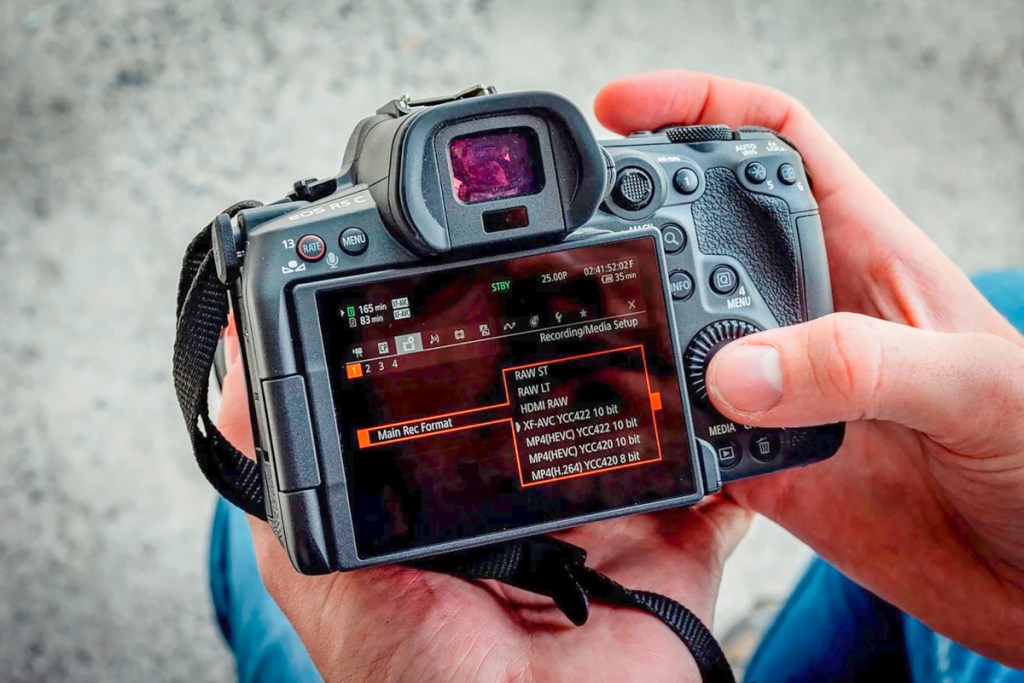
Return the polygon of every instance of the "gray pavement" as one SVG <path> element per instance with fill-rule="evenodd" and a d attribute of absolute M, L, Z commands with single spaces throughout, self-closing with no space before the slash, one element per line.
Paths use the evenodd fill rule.
<path fill-rule="evenodd" d="M 886 191 L 966 270 L 1024 264 L 1024 5 L 1018 1 L 809 3 L 805 2 L 508 2 L 468 1 L 277 3 L 260 0 L 189 3 L 117 0 L 102 2 L 5 0 L 0 7 L 0 479 L 0 681 L 195 681 L 231 679 L 231 661 L 215 630 L 206 593 L 205 549 L 212 496 L 192 464 L 169 378 L 174 286 L 181 251 L 191 235 L 219 209 L 239 198 L 275 199 L 297 178 L 331 173 L 356 120 L 396 93 L 441 94 L 479 81 L 504 89 L 542 88 L 563 92 L 586 109 L 601 82 L 624 73 L 678 65 L 777 85 L 802 98 Z M 758 602 L 779 599 L 809 554 L 779 529 L 760 523 L 728 570 L 718 629 L 725 630 Z"/>

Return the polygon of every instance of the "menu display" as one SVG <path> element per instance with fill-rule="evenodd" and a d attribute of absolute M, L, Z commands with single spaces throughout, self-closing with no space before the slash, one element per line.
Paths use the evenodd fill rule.
<path fill-rule="evenodd" d="M 692 494 L 695 488 L 667 307 L 654 239 L 640 237 L 612 243 L 586 246 L 424 273 L 319 293 L 318 298 L 359 555 L 364 557 Z"/>

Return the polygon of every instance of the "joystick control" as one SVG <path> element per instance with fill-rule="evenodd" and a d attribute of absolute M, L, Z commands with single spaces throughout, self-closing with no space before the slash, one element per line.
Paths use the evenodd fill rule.
<path fill-rule="evenodd" d="M 653 179 L 647 172 L 639 168 L 631 167 L 622 170 L 617 176 L 612 193 L 612 199 L 618 206 L 627 211 L 640 211 L 649 205 L 655 194 L 655 187 Z"/>

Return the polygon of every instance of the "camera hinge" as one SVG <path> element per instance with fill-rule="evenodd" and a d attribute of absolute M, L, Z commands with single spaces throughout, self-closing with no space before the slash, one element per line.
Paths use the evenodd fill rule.
<path fill-rule="evenodd" d="M 290 201 L 299 201 L 314 202 L 327 196 L 335 192 L 338 186 L 338 177 L 321 180 L 314 178 L 308 178 L 297 181 L 293 184 L 294 191 L 287 196 Z"/>
<path fill-rule="evenodd" d="M 439 96 L 417 99 L 413 99 L 407 94 L 388 102 L 376 110 L 376 114 L 398 117 L 410 114 L 414 108 L 433 106 L 470 98 L 495 94 L 498 90 L 493 86 L 486 86 L 477 84 L 451 95 Z"/>

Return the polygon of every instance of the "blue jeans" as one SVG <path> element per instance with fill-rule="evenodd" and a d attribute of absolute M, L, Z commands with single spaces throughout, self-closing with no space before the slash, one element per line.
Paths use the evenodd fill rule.
<path fill-rule="evenodd" d="M 757 683 L 877 680 L 893 681 L 977 683 L 1024 683 L 1024 672 L 1013 670 L 977 655 L 942 636 L 863 589 L 820 560 L 815 560 L 766 634 L 747 670 L 746 680 Z M 301 683 L 322 681 L 293 627 L 267 592 L 258 573 L 252 541 L 244 513 L 222 499 L 217 504 L 213 524 L 210 555 L 210 585 L 217 619 L 228 645 L 235 655 L 239 683 L 265 683 L 288 680 Z M 1024 331 L 1024 270 L 984 274 L 975 278 L 975 284 L 1012 323 Z"/>

